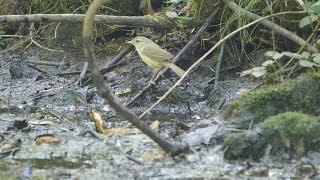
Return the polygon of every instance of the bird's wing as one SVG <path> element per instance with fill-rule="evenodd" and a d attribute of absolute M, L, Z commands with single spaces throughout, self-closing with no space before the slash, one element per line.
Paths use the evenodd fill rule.
<path fill-rule="evenodd" d="M 160 45 L 158 49 L 158 47 L 156 48 L 152 46 L 145 46 L 142 51 L 143 54 L 147 54 L 149 58 L 153 59 L 154 60 L 163 61 L 170 60 L 174 58 L 174 55 L 163 49 L 161 49 Z"/>

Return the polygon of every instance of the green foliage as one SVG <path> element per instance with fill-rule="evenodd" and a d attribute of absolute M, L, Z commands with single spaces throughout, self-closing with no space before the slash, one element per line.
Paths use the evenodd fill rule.
<path fill-rule="evenodd" d="M 250 12 L 263 16 L 269 15 L 277 12 L 281 12 L 284 5 L 281 1 L 275 0 L 268 1 L 260 0 L 254 0 L 256 1 L 248 0 L 240 0 L 236 3 L 244 9 Z M 249 23 L 251 20 L 242 15 L 245 13 L 241 11 L 238 11 L 233 13 L 226 7 L 225 13 L 224 14 L 221 20 L 221 24 L 224 26 L 221 26 L 221 34 L 223 35 L 227 33 L 230 29 L 239 28 Z M 247 40 L 245 41 L 250 41 L 253 39 L 251 38 L 253 31 L 257 28 L 252 28 L 254 29 L 250 29 L 242 31 L 241 30 L 240 36 L 241 41 Z M 246 42 L 242 42 L 242 44 L 248 43 Z"/>
<path fill-rule="evenodd" d="M 304 6 L 303 7 L 305 11 L 309 12 L 308 16 L 302 18 L 300 21 L 299 27 L 302 28 L 306 26 L 310 25 L 315 22 L 320 20 L 320 1 L 316 1 L 318 2 L 306 2 Z"/>
<path fill-rule="evenodd" d="M 250 74 L 257 78 L 264 76 L 267 72 L 267 67 L 271 67 L 276 70 L 276 67 L 281 68 L 280 64 L 282 64 L 280 62 L 282 59 L 289 58 L 295 61 L 294 64 L 298 64 L 302 67 L 307 68 L 320 67 L 320 53 L 309 54 L 311 53 L 305 51 L 300 54 L 299 53 L 285 52 L 280 53 L 275 51 L 267 51 L 264 55 L 270 59 L 266 61 L 262 64 L 262 66 L 251 68 L 253 69 L 246 70 L 241 73 L 241 77 Z"/>
<path fill-rule="evenodd" d="M 49 13 L 53 14 L 66 13 L 74 13 L 75 11 L 78 13 L 85 13 L 85 9 L 86 10 L 88 5 L 90 5 L 90 1 L 88 0 L 81 0 L 83 1 L 75 0 L 71 0 L 65 1 L 59 0 L 55 1 L 47 0 L 32 0 L 32 6 L 31 4 L 32 12 L 33 13 Z"/>
<path fill-rule="evenodd" d="M 189 0 L 192 5 L 192 10 L 195 16 L 198 20 L 202 18 L 208 17 L 213 11 L 216 8 L 218 8 L 217 3 L 220 1 L 204 0 Z"/>
<path fill-rule="evenodd" d="M 311 54 L 308 52 L 302 52 L 301 54 L 289 52 L 283 52 L 281 53 L 273 51 L 269 51 L 265 53 L 265 56 L 272 58 L 274 61 L 278 61 L 283 58 L 286 57 L 293 59 L 291 60 L 296 60 L 296 64 L 297 62 L 300 66 L 308 68 L 316 67 L 320 67 L 320 53 L 317 53 Z"/>
<path fill-rule="evenodd" d="M 261 47 L 266 48 L 270 48 L 271 45 L 273 49 L 278 48 L 282 48 L 284 43 L 280 43 L 279 39 L 282 40 L 281 35 L 274 33 L 269 29 L 265 29 L 264 26 L 258 24 L 255 26 L 253 26 L 242 31 L 234 37 L 238 43 L 238 44 L 243 46 L 238 48 L 243 52 L 249 54 L 255 51 Z M 254 1 L 250 0 L 235 0 L 236 5 L 237 4 L 247 11 L 258 15 L 262 17 L 273 14 L 285 11 L 295 11 L 299 10 L 298 5 L 296 1 L 289 1 L 267 0 L 269 1 L 262 0 L 258 0 Z M 225 10 L 221 18 L 221 24 L 220 31 L 221 37 L 228 33 L 238 28 L 242 27 L 253 20 L 244 15 L 243 16 L 244 12 L 239 10 L 240 11 L 233 12 L 229 7 L 225 6 Z M 297 32 L 297 20 L 301 20 L 301 15 L 292 15 L 288 14 L 288 15 L 279 16 L 278 18 L 269 18 L 268 20 L 280 25 L 286 29 L 294 31 L 298 34 L 303 37 L 308 36 L 309 31 Z M 258 68 L 250 70 L 247 74 L 254 74 L 257 76 L 261 76 L 266 73 L 266 70 L 273 69 L 273 65 L 271 68 L 266 68 L 263 66 Z M 295 46 L 294 44 L 287 46 L 289 44 L 286 44 L 285 48 L 292 48 L 289 46 Z M 278 64 L 274 64 L 275 67 Z M 276 42 L 277 44 L 273 43 Z"/>

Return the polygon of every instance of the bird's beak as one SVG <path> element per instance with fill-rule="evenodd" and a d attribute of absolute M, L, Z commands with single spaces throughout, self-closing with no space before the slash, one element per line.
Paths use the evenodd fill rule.
<path fill-rule="evenodd" d="M 128 41 L 125 43 L 132 44 L 133 44 L 133 41 Z"/>

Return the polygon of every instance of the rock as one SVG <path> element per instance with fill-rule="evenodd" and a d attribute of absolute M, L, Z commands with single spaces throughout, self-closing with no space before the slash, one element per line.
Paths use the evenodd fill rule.
<path fill-rule="evenodd" d="M 39 73 L 38 72 L 34 70 L 29 67 L 28 66 L 23 60 L 17 58 L 13 60 L 12 60 L 9 65 L 9 70 L 11 77 L 11 79 L 16 79 L 29 78 L 33 78 L 39 75 Z"/>

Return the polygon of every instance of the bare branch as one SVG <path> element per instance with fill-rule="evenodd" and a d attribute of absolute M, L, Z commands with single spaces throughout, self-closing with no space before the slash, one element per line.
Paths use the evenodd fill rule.
<path fill-rule="evenodd" d="M 117 25 L 138 26 L 151 27 L 164 28 L 168 28 L 172 26 L 172 22 L 162 19 L 150 18 L 147 16 L 121 16 L 101 15 L 97 15 L 94 19 L 95 22 L 100 22 L 113 25 Z M 0 22 L 21 23 L 21 22 L 25 23 L 36 22 L 83 22 L 85 14 L 30 14 L 28 15 L 1 15 L 0 18 Z"/>
<path fill-rule="evenodd" d="M 305 46 L 305 49 L 310 52 L 313 53 L 317 53 L 318 51 L 318 49 L 307 42 L 303 39 L 297 35 L 278 25 L 266 19 L 264 19 L 259 22 L 259 23 L 264 26 L 270 29 L 291 40 L 297 44 L 302 47 Z M 229 8 L 236 12 L 239 11 L 245 16 L 252 20 L 257 20 L 263 18 L 260 16 L 245 10 L 232 1 L 230 0 L 223 0 Z"/>

